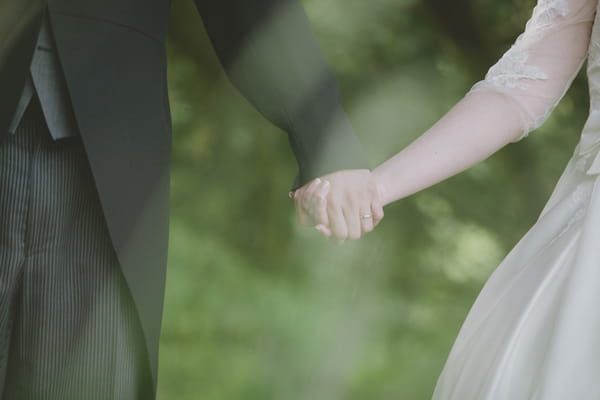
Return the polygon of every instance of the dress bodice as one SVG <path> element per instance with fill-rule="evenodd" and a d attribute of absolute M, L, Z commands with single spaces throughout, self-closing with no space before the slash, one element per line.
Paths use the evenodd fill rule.
<path fill-rule="evenodd" d="M 578 153 L 583 156 L 587 155 L 593 156 L 593 160 L 587 172 L 596 174 L 600 173 L 600 70 L 600 13 L 596 12 L 595 20 L 591 35 L 588 54 L 588 59 L 587 72 L 590 95 L 590 114 L 585 125 L 578 148 Z"/>
<path fill-rule="evenodd" d="M 591 35 L 588 54 L 589 55 L 588 60 L 587 72 L 590 86 L 590 95 L 592 104 L 596 104 L 596 107 L 591 107 L 600 109 L 600 13 L 596 13 L 595 20 Z"/>

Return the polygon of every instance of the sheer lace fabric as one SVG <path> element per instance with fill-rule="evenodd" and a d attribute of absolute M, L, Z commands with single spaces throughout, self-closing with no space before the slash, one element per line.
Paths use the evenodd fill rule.
<path fill-rule="evenodd" d="M 516 140 L 520 140 L 544 122 L 563 96 L 581 67 L 587 55 L 593 23 L 597 6 L 597 0 L 539 0 L 527 25 L 525 31 L 504 55 L 499 62 L 490 69 L 485 79 L 474 86 L 470 93 L 485 92 L 490 96 L 501 96 L 506 98 L 498 101 L 498 106 L 505 108 L 505 114 L 517 114 L 521 122 L 521 131 Z M 489 121 L 489 123 L 502 123 L 502 121 Z"/>

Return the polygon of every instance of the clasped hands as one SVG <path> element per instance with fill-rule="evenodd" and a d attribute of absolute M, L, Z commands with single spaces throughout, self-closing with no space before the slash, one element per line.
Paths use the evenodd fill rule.
<path fill-rule="evenodd" d="M 294 200 L 299 223 L 303 226 L 314 227 L 324 236 L 340 241 L 360 239 L 364 234 L 371 232 L 384 217 L 383 206 L 379 189 L 372 174 L 369 170 L 346 170 L 332 173 L 316 179 L 295 191 L 290 193 L 290 197 Z"/>

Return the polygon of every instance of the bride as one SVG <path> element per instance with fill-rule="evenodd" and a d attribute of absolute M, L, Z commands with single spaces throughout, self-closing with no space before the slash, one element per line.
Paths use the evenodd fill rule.
<path fill-rule="evenodd" d="M 542 124 L 563 96 L 586 59 L 591 99 L 590 115 L 573 155 L 537 222 L 502 262 L 483 288 L 460 331 L 435 389 L 434 400 L 600 400 L 600 313 L 597 308 L 600 303 L 600 23 L 594 25 L 598 0 L 539 0 L 525 30 L 512 47 L 478 84 L 435 125 L 406 148 L 373 171 L 380 193 L 379 201 L 384 205 L 406 197 L 464 170 L 489 156 L 510 142 L 518 141 Z M 326 235 L 331 235 L 326 216 L 332 212 L 322 200 L 327 198 L 330 187 L 326 176 L 296 196 L 311 205 L 314 215 L 321 215 L 319 230 Z M 360 217 L 375 218 L 375 210 Z"/>

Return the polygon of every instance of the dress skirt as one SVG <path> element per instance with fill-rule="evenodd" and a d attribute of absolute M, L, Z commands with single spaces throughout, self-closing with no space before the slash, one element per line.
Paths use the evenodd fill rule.
<path fill-rule="evenodd" d="M 587 174 L 591 159 L 577 151 L 566 168 L 553 193 L 536 223 L 501 263 L 484 286 L 461 329 L 437 384 L 433 400 L 600 400 L 600 186 L 599 175 Z"/>

